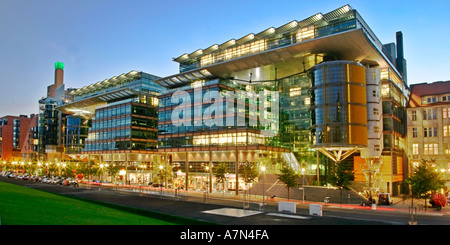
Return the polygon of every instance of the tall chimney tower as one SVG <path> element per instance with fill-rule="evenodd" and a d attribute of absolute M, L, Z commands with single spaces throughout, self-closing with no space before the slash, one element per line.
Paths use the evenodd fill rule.
<path fill-rule="evenodd" d="M 57 95 L 57 91 L 61 90 L 61 87 L 64 91 L 64 89 L 65 88 L 60 86 L 64 85 L 64 63 L 60 62 L 55 62 L 55 73 L 54 84 L 48 86 L 47 89 L 47 97 L 50 97 L 55 98 Z"/>
<path fill-rule="evenodd" d="M 407 80 L 406 61 L 404 58 L 404 50 L 403 39 L 403 35 L 401 31 L 397 31 L 399 32 L 396 32 L 396 40 L 397 52 L 396 65 L 397 69 L 400 73 L 402 76 L 404 81 L 406 82 Z"/>
<path fill-rule="evenodd" d="M 55 78 L 54 82 L 55 86 L 55 89 L 59 88 L 64 82 L 64 63 L 60 62 L 55 62 Z"/>

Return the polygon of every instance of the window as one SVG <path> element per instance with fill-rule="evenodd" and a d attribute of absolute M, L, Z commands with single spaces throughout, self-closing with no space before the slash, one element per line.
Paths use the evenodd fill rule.
<path fill-rule="evenodd" d="M 389 93 L 389 84 L 382 84 L 382 87 L 381 92 L 383 97 L 387 97 Z"/>
<path fill-rule="evenodd" d="M 417 115 L 416 111 L 412 111 L 412 121 L 416 121 L 417 119 Z"/>
<path fill-rule="evenodd" d="M 310 98 L 308 97 L 304 99 L 304 104 L 306 105 L 310 105 L 311 103 Z"/>
<path fill-rule="evenodd" d="M 436 112 L 437 112 L 436 108 L 428 108 L 430 109 L 426 109 L 422 112 L 424 113 L 424 119 L 422 120 L 430 120 L 437 119 L 437 115 Z"/>
<path fill-rule="evenodd" d="M 427 99 L 427 103 L 435 103 L 436 101 L 436 97 L 428 97 Z"/>
<path fill-rule="evenodd" d="M 444 138 L 446 136 L 450 136 L 450 125 L 444 125 L 443 128 L 443 134 Z"/>
<path fill-rule="evenodd" d="M 427 127 L 429 128 L 424 128 L 424 137 L 437 137 L 437 128 Z"/>
<path fill-rule="evenodd" d="M 450 118 L 450 112 L 449 114 L 450 110 L 449 111 L 450 108 L 443 108 L 442 114 L 443 112 L 443 117 L 444 119 L 449 118 Z"/>
<path fill-rule="evenodd" d="M 292 87 L 294 88 L 290 88 L 289 93 L 290 97 L 297 96 L 301 95 L 301 87 Z"/>
<path fill-rule="evenodd" d="M 446 144 L 444 147 L 444 154 L 450 154 L 450 144 Z"/>
<path fill-rule="evenodd" d="M 418 144 L 414 144 L 412 145 L 413 147 L 413 153 L 411 154 L 415 155 L 418 155 L 419 154 L 418 151 Z"/>
<path fill-rule="evenodd" d="M 413 138 L 417 138 L 418 137 L 417 132 L 417 128 L 413 128 L 412 131 L 412 136 Z"/>
<path fill-rule="evenodd" d="M 373 108 L 373 114 L 375 115 L 379 115 L 379 109 L 377 108 Z"/>
<path fill-rule="evenodd" d="M 374 126 L 374 131 L 375 133 L 379 133 L 380 131 L 378 126 Z"/>
<path fill-rule="evenodd" d="M 438 153 L 438 144 L 424 144 L 424 154 L 427 155 L 437 155 Z"/>

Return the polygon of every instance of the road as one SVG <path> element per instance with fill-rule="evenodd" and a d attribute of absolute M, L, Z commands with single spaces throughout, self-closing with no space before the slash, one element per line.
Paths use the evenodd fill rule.
<path fill-rule="evenodd" d="M 71 187 L 0 177 L 0 181 L 10 182 L 41 190 L 67 195 L 138 208 L 215 223 L 223 225 L 341 225 L 408 225 L 411 217 L 406 207 L 395 208 L 378 206 L 375 210 L 369 207 L 364 208 L 353 205 L 344 205 L 334 204 L 322 205 L 322 216 L 309 214 L 309 203 L 296 202 L 296 213 L 279 213 L 276 201 L 267 203 L 262 211 L 255 200 L 251 200 L 244 210 L 244 203 L 240 197 L 227 198 L 219 196 L 191 195 L 162 195 L 158 192 L 146 193 L 94 186 L 88 189 L 83 185 L 79 187 Z M 414 218 L 418 225 L 450 225 L 450 215 L 446 212 L 418 212 Z"/>

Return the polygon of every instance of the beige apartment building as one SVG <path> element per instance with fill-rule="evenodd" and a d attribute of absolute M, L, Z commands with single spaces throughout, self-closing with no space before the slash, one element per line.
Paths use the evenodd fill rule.
<path fill-rule="evenodd" d="M 408 122 L 407 126 L 408 134 L 408 156 L 412 167 L 418 164 L 422 159 L 431 160 L 435 160 L 437 170 L 443 172 L 450 177 L 450 80 L 443 82 L 439 82 L 415 84 L 411 85 L 411 94 L 407 111 Z"/>

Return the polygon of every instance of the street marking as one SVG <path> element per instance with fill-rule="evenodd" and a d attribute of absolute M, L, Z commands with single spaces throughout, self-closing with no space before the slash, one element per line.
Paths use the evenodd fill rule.
<path fill-rule="evenodd" d="M 300 216 L 298 215 L 293 215 L 278 213 L 268 213 L 267 215 L 273 216 L 284 217 L 288 218 L 303 219 L 310 219 L 311 217 Z"/>
<path fill-rule="evenodd" d="M 216 209 L 212 210 L 202 211 L 203 213 L 219 215 L 227 216 L 236 217 L 240 218 L 243 217 L 254 215 L 262 213 L 263 212 L 257 211 L 248 210 L 229 208 L 219 208 L 221 209 Z"/>

